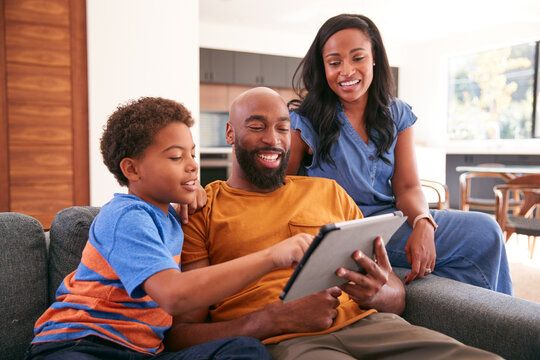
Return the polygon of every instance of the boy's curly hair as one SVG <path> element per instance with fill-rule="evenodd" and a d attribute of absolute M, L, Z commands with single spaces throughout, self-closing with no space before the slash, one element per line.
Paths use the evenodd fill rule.
<path fill-rule="evenodd" d="M 129 182 L 122 172 L 120 165 L 121 160 L 126 157 L 137 158 L 142 155 L 145 149 L 153 143 L 155 135 L 162 129 L 173 122 L 181 122 L 190 127 L 195 123 L 190 112 L 181 104 L 171 100 L 157 97 L 142 97 L 137 100 L 132 100 L 118 107 L 116 111 L 109 117 L 100 141 L 101 152 L 105 164 L 121 185 L 127 186 Z"/>

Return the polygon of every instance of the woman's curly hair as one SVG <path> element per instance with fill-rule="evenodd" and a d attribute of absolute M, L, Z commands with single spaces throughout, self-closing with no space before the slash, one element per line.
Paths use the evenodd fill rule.
<path fill-rule="evenodd" d="M 119 164 L 124 157 L 137 158 L 142 155 L 145 149 L 152 144 L 157 133 L 171 123 L 180 122 L 185 124 L 189 127 L 193 126 L 194 121 L 189 111 L 181 104 L 174 101 L 158 97 L 142 97 L 137 100 L 132 100 L 119 106 L 115 112 L 109 117 L 100 141 L 101 152 L 105 164 L 121 185 L 127 186 L 129 182 L 122 172 Z"/>

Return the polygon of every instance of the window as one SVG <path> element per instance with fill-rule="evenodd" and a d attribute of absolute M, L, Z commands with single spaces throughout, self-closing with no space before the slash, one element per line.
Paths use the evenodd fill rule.
<path fill-rule="evenodd" d="M 448 138 L 454 140 L 511 139 L 520 139 L 536 137 L 540 137 L 540 113 L 538 82 L 540 78 L 538 60 L 539 42 L 532 42 L 463 56 L 453 57 L 449 61 Z"/>

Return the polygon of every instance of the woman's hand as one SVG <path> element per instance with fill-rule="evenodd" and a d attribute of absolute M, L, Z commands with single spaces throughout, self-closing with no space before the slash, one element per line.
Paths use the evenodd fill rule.
<path fill-rule="evenodd" d="M 392 186 L 396 201 L 396 207 L 409 217 L 410 223 L 412 227 L 412 221 L 417 215 L 422 214 L 429 213 L 429 208 L 421 187 L 416 164 L 413 125 L 399 134 L 394 152 L 395 156 L 395 165 L 394 174 L 392 180 Z M 411 266 L 411 272 L 406 275 L 405 279 L 405 283 L 421 278 L 426 274 L 432 272 L 434 269 L 436 257 L 436 251 L 434 241 L 434 229 L 430 222 L 426 219 L 420 219 L 417 223 L 406 244 L 405 251 L 407 261 Z"/>
<path fill-rule="evenodd" d="M 418 221 L 409 238 L 405 247 L 405 251 L 408 263 L 411 264 L 411 271 L 406 275 L 405 280 L 406 284 L 416 279 L 422 278 L 434 270 L 436 259 L 436 252 L 434 240 L 434 228 L 427 220 L 423 219 L 423 220 Z"/>

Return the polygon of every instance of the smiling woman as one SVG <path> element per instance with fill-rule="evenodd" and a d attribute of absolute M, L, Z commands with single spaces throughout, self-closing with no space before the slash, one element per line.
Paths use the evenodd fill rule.
<path fill-rule="evenodd" d="M 363 32 L 358 29 L 353 28 L 349 28 L 337 32 L 331 37 L 328 40 L 323 47 L 322 54 L 326 79 L 330 88 L 342 101 L 347 103 L 359 101 L 366 103 L 367 99 L 367 91 L 373 79 L 373 68 L 375 65 L 375 60 L 372 54 L 371 43 L 370 38 Z M 365 142 L 367 139 L 367 134 L 365 134 Z"/>
<path fill-rule="evenodd" d="M 319 30 L 296 75 L 305 83 L 305 90 L 297 89 L 300 100 L 291 103 L 292 151 L 287 173 L 330 178 L 342 186 L 354 200 L 365 217 L 401 210 L 409 219 L 392 237 L 386 246 L 392 266 L 411 268 L 405 279 L 407 283 L 431 273 L 509 294 L 513 292 L 501 230 L 495 221 L 485 214 L 430 210 L 424 196 L 417 170 L 414 135 L 414 128 L 417 118 L 410 105 L 392 95 L 392 76 L 381 35 L 375 24 L 364 15 L 342 14 L 328 19 Z M 483 231 L 474 232 L 475 227 Z"/>

